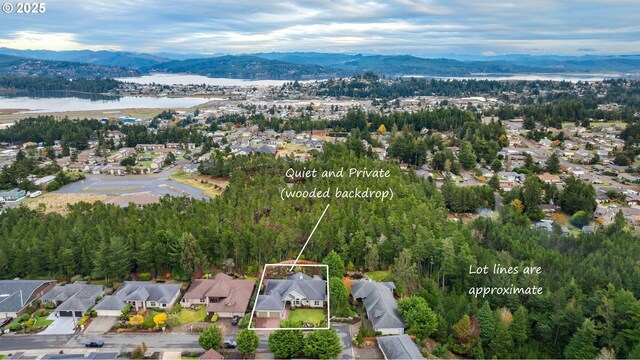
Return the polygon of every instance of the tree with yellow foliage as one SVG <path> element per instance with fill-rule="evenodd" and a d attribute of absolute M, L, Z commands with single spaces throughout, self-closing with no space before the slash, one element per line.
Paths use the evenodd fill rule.
<path fill-rule="evenodd" d="M 167 314 L 163 312 L 156 314 L 153 318 L 154 323 L 158 326 L 161 326 L 165 324 L 167 319 Z"/>
<path fill-rule="evenodd" d="M 143 324 L 144 322 L 144 317 L 141 315 L 138 314 L 131 316 L 129 320 L 129 324 L 133 326 L 139 326 Z"/>
<path fill-rule="evenodd" d="M 381 124 L 377 130 L 377 133 L 380 135 L 385 135 L 387 132 L 386 128 L 384 124 Z"/>

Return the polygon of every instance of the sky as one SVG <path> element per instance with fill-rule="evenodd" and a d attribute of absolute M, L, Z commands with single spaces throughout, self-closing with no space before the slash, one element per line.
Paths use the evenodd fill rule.
<path fill-rule="evenodd" d="M 467 54 L 491 56 L 505 54 L 550 54 L 569 55 L 640 54 L 640 0 L 423 0 L 356 1 L 352 0 L 279 1 L 257 0 L 176 1 L 150 0 L 46 0 L 46 13 L 39 14 L 0 13 L 0 46 L 19 49 L 73 50 L 118 50 L 155 53 L 159 52 L 204 54 L 307 51 L 378 54 L 409 54 L 419 56 L 439 56 L 447 54 Z"/>

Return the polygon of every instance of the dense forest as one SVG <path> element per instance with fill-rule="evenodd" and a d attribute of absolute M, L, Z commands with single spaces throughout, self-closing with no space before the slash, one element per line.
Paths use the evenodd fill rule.
<path fill-rule="evenodd" d="M 532 229 L 525 215 L 512 205 L 503 206 L 497 219 L 480 218 L 469 224 L 447 220 L 446 198 L 462 196 L 452 187 L 445 196 L 431 183 L 393 165 L 358 155 L 343 144 L 326 144 L 322 154 L 304 164 L 262 155 L 239 158 L 224 165 L 232 180 L 223 195 L 210 201 L 202 201 L 185 198 L 165 198 L 158 204 L 124 209 L 101 203 L 71 205 L 67 216 L 22 208 L 8 210 L 0 216 L 0 272 L 3 278 L 24 277 L 56 277 L 80 274 L 97 278 L 122 279 L 132 272 L 148 271 L 158 274 L 172 273 L 179 278 L 189 278 L 199 266 L 207 265 L 256 276 L 262 264 L 295 257 L 328 201 L 331 206 L 304 253 L 305 258 L 319 262 L 334 249 L 345 267 L 364 271 L 390 269 L 388 280 L 395 281 L 402 296 L 418 296 L 410 301 L 432 309 L 436 315 L 427 327 L 409 326 L 408 332 L 433 337 L 442 346 L 463 356 L 480 358 L 503 357 L 528 358 L 595 358 L 598 352 L 614 353 L 619 358 L 640 358 L 640 269 L 636 260 L 640 258 L 640 239 L 628 231 L 621 216 L 613 224 L 593 234 L 569 236 Z M 315 178 L 293 183 L 293 189 L 368 187 L 374 189 L 392 188 L 396 195 L 392 201 L 341 199 L 298 199 L 282 201 L 278 191 L 286 186 L 284 172 L 288 167 L 317 169 L 360 168 L 390 170 L 389 178 Z M 530 276 L 469 274 L 469 268 L 491 265 L 541 267 L 542 273 Z M 470 287 L 543 287 L 542 295 L 469 295 Z M 205 256 L 185 257 L 185 253 Z"/>
<path fill-rule="evenodd" d="M 119 81 L 112 79 L 103 79 L 97 78 L 93 79 L 81 78 L 70 80 L 60 76 L 55 77 L 0 77 L 0 92 L 8 92 L 33 93 L 61 91 L 66 92 L 105 93 L 115 89 L 120 85 Z"/>

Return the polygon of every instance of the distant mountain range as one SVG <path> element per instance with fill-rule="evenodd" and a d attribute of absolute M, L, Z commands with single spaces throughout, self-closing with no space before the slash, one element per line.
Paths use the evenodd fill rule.
<path fill-rule="evenodd" d="M 0 74 L 21 75 L 60 75 L 69 77 L 86 76 L 98 77 L 123 76 L 157 72 L 197 74 L 212 77 L 255 79 L 319 79 L 354 75 L 369 71 L 390 77 L 407 76 L 469 76 L 483 74 L 503 75 L 508 74 L 575 73 L 589 74 L 606 73 L 640 76 L 640 55 L 614 56 L 560 56 L 552 55 L 536 56 L 519 54 L 481 57 L 477 56 L 453 55 L 459 60 L 446 58 L 426 58 L 408 55 L 372 55 L 308 52 L 283 52 L 234 55 L 209 55 L 164 53 L 152 54 L 116 51 L 92 51 L 88 50 L 70 51 L 20 50 L 0 48 Z"/>
<path fill-rule="evenodd" d="M 105 66 L 88 63 L 32 59 L 0 54 L 0 76 L 41 76 L 45 77 L 62 76 L 69 79 L 74 78 L 109 78 L 131 76 L 135 76 L 141 73 L 134 69 L 122 67 Z"/>

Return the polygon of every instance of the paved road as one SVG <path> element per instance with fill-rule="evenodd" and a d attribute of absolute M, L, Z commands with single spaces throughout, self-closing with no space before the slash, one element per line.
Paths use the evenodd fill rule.
<path fill-rule="evenodd" d="M 6 335 L 0 336 L 0 351 L 15 351 L 44 350 L 72 352 L 84 348 L 84 344 L 88 339 L 99 338 L 106 343 L 101 351 L 111 351 L 130 350 L 144 342 L 151 351 L 164 351 L 168 350 L 179 351 L 202 351 L 197 340 L 198 334 L 174 333 L 153 333 L 151 334 L 103 334 L 55 335 Z M 343 350 L 340 359 L 353 359 L 351 337 L 348 324 L 332 324 L 332 328 L 336 329 L 342 341 Z M 259 333 L 260 342 L 256 353 L 269 354 L 268 346 L 268 333 Z"/>
<path fill-rule="evenodd" d="M 72 337 L 74 335 L 43 335 L 39 336 L 33 335 L 4 335 L 0 337 L 0 351 L 29 350 L 52 349 L 62 349 L 65 345 Z"/>

